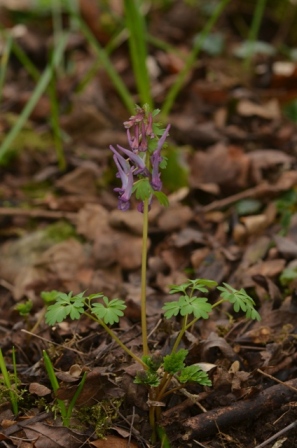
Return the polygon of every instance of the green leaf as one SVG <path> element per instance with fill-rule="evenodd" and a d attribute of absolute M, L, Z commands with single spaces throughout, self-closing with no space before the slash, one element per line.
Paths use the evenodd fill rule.
<path fill-rule="evenodd" d="M 197 319 L 201 318 L 208 319 L 209 315 L 212 311 L 212 306 L 208 303 L 208 299 L 204 297 L 190 297 L 187 295 L 181 296 L 177 302 L 169 302 L 165 303 L 162 309 L 165 311 L 164 316 L 168 319 L 179 314 L 182 316 L 193 314 Z"/>
<path fill-rule="evenodd" d="M 153 194 L 157 199 L 160 204 L 161 205 L 167 207 L 169 206 L 169 201 L 167 197 L 163 192 L 159 191 L 153 191 Z"/>
<path fill-rule="evenodd" d="M 184 349 L 180 349 L 177 353 L 173 353 L 164 357 L 164 371 L 170 374 L 174 374 L 182 370 L 185 366 L 184 361 L 188 353 L 188 351 Z"/>
<path fill-rule="evenodd" d="M 119 322 L 119 317 L 122 317 L 124 314 L 122 310 L 126 309 L 126 305 L 125 305 L 123 300 L 118 299 L 114 299 L 110 300 L 105 296 L 103 298 L 104 304 L 100 303 L 96 303 L 92 304 L 91 310 L 94 315 L 98 318 L 103 320 L 105 324 L 109 324 L 112 325 Z"/>
<path fill-rule="evenodd" d="M 56 301 L 56 300 L 61 293 L 59 291 L 53 290 L 51 291 L 45 291 L 41 292 L 41 297 L 46 304 Z"/>
<path fill-rule="evenodd" d="M 57 306 L 57 304 L 52 304 L 54 305 L 49 306 L 46 313 L 45 317 L 45 321 L 47 324 L 52 326 L 63 321 L 66 317 L 67 316 L 67 312 L 64 306 Z"/>
<path fill-rule="evenodd" d="M 210 303 L 208 303 L 208 299 L 204 297 L 192 297 L 194 298 L 190 298 L 189 303 L 185 306 L 185 310 L 181 309 L 181 315 L 186 315 L 182 313 L 184 313 L 186 310 L 186 314 L 194 314 L 195 318 L 200 319 L 198 318 L 208 319 L 209 315 L 212 311 L 212 307 Z"/>
<path fill-rule="evenodd" d="M 142 200 L 143 201 L 150 198 L 154 191 L 152 188 L 148 178 L 144 178 L 139 180 L 134 184 L 132 189 L 132 193 L 135 192 L 135 195 L 138 200 Z"/>
<path fill-rule="evenodd" d="M 165 312 L 164 314 L 165 318 L 169 319 L 173 316 L 177 316 L 180 312 L 180 307 L 179 303 L 175 301 L 175 302 L 166 302 L 162 308 Z"/>
<path fill-rule="evenodd" d="M 20 316 L 28 316 L 33 306 L 33 302 L 30 300 L 29 300 L 24 303 L 20 303 L 15 306 L 15 310 L 16 310 L 19 312 Z"/>
<path fill-rule="evenodd" d="M 72 296 L 72 291 L 68 294 L 58 292 L 56 295 L 56 303 L 48 306 L 47 311 L 45 315 L 45 320 L 47 324 L 52 325 L 64 321 L 67 316 L 74 320 L 79 318 L 84 313 L 84 309 L 85 299 L 83 296 L 84 293 L 81 293 L 75 296 Z"/>
<path fill-rule="evenodd" d="M 244 289 L 237 290 L 225 283 L 223 283 L 224 286 L 217 287 L 218 290 L 221 291 L 221 296 L 224 300 L 228 301 L 233 304 L 234 312 L 238 312 L 241 310 L 246 313 L 246 317 L 256 320 L 261 320 L 259 313 L 255 309 L 255 303 L 253 299 L 248 295 Z"/>
<path fill-rule="evenodd" d="M 211 386 L 212 384 L 206 372 L 205 372 L 197 365 L 186 366 L 182 371 L 181 369 L 180 375 L 176 377 L 178 379 L 180 383 L 196 382 L 202 385 L 207 386 Z"/>
<path fill-rule="evenodd" d="M 284 269 L 279 278 L 280 282 L 283 286 L 287 286 L 288 285 L 297 278 L 297 267 L 293 268 L 288 268 Z"/>
<path fill-rule="evenodd" d="M 158 370 L 161 365 L 163 361 L 163 359 L 162 355 L 156 354 L 155 354 L 151 356 L 149 355 L 144 355 L 142 358 L 143 362 L 147 365 L 150 371 L 155 372 Z"/>
<path fill-rule="evenodd" d="M 137 372 L 134 382 L 134 383 L 148 385 L 152 387 L 158 387 L 160 383 L 160 379 L 159 375 L 155 372 L 149 371 L 143 371 L 145 370 Z"/>
<path fill-rule="evenodd" d="M 204 293 L 208 292 L 208 290 L 213 288 L 217 286 L 217 282 L 212 280 L 204 279 L 197 279 L 193 280 L 189 280 L 184 283 L 180 285 L 170 285 L 170 294 L 173 294 L 177 292 L 181 292 L 186 293 L 186 292 L 188 288 L 193 291 L 197 290 Z"/>

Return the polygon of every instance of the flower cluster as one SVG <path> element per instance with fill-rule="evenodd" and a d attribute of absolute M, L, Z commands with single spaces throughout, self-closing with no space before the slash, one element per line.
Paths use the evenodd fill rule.
<path fill-rule="evenodd" d="M 122 186 L 114 189 L 119 193 L 119 199 L 118 208 L 125 211 L 129 209 L 131 195 L 135 192 L 137 198 L 141 201 L 138 206 L 139 211 L 143 212 L 143 200 L 148 199 L 150 204 L 153 196 L 156 192 L 160 192 L 162 188 L 162 182 L 160 176 L 160 169 L 165 160 L 161 155 L 161 150 L 169 133 L 170 125 L 167 126 L 165 130 L 160 130 L 157 124 L 153 124 L 153 113 L 149 112 L 147 107 L 141 108 L 137 106 L 136 114 L 123 124 L 127 130 L 127 138 L 130 150 L 118 145 L 116 150 L 112 145 L 110 148 L 113 153 L 113 158 L 118 170 L 117 175 L 121 180 Z"/>

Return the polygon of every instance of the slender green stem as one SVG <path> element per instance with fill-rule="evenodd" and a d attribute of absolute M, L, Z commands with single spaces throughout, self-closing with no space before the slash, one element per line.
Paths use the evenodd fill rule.
<path fill-rule="evenodd" d="M 176 339 L 172 349 L 171 354 L 176 352 L 176 351 L 183 336 L 187 328 L 187 321 L 188 315 L 184 316 L 182 323 L 182 327 Z"/>
<path fill-rule="evenodd" d="M 117 336 L 102 320 L 95 317 L 91 314 L 87 312 L 83 313 L 91 319 L 100 324 L 115 342 L 131 357 L 137 362 L 145 369 L 147 370 L 147 365 L 143 362 L 141 358 L 140 358 L 131 351 Z"/>
<path fill-rule="evenodd" d="M 213 304 L 212 305 L 212 309 L 220 305 L 224 302 L 226 301 L 226 300 L 222 298 L 222 299 L 219 300 Z"/>
<path fill-rule="evenodd" d="M 158 388 L 158 392 L 156 398 L 157 401 L 161 401 L 162 400 L 167 389 L 171 381 L 173 375 L 166 373 L 165 374 Z"/>
<path fill-rule="evenodd" d="M 143 225 L 142 248 L 142 255 L 141 278 L 141 323 L 142 335 L 143 355 L 148 355 L 149 352 L 148 347 L 147 326 L 146 305 L 147 268 L 147 257 L 148 235 L 148 214 L 149 208 L 148 199 L 144 199 L 143 221 Z"/>
<path fill-rule="evenodd" d="M 214 12 L 204 27 L 199 38 L 193 48 L 192 51 L 187 59 L 184 67 L 179 74 L 175 82 L 169 91 L 167 95 L 164 103 L 162 109 L 162 117 L 166 119 L 172 107 L 174 102 L 184 83 L 188 75 L 194 64 L 201 49 L 203 43 L 205 39 L 209 33 L 230 0 L 221 0 L 217 6 Z"/>

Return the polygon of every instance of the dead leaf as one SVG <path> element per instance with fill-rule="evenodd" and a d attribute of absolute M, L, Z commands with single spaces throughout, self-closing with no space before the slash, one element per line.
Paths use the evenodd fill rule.
<path fill-rule="evenodd" d="M 266 119 L 271 120 L 280 118 L 280 110 L 278 100 L 272 99 L 265 104 L 258 104 L 250 101 L 246 99 L 243 99 L 238 102 L 237 108 L 237 112 L 241 115 L 246 117 L 255 116 Z"/>
<path fill-rule="evenodd" d="M 32 382 L 34 383 L 30 383 L 29 387 L 29 391 L 31 394 L 35 394 L 42 397 L 43 396 L 45 396 L 51 394 L 52 391 L 50 389 L 43 385 L 38 383 Z"/>
<path fill-rule="evenodd" d="M 250 161 L 248 157 L 240 147 L 234 146 L 227 146 L 223 143 L 219 143 L 210 148 L 205 152 L 196 152 L 191 162 L 190 184 L 194 188 L 199 188 L 201 184 L 214 183 L 218 184 L 222 188 L 227 189 L 231 191 L 238 190 L 238 188 L 246 188 L 248 185 L 248 176 L 250 164 Z"/>
<path fill-rule="evenodd" d="M 190 207 L 182 205 L 178 203 L 174 204 L 168 208 L 163 210 L 157 220 L 158 227 L 163 231 L 170 232 L 170 231 L 179 230 L 182 228 L 193 218 L 194 214 Z"/>
<path fill-rule="evenodd" d="M 23 429 L 25 433 L 27 438 L 35 440 L 34 447 L 39 448 L 79 448 L 84 441 L 86 436 L 78 432 L 65 427 L 54 426 L 48 425 L 40 422 L 36 422 L 30 425 L 26 425 Z"/>
<path fill-rule="evenodd" d="M 109 447 L 116 448 L 139 448 L 139 445 L 131 441 L 129 443 L 126 439 L 120 438 L 116 436 L 108 435 L 107 437 L 101 440 L 97 440 L 93 442 L 90 442 L 91 445 L 97 448 L 105 448 Z"/>

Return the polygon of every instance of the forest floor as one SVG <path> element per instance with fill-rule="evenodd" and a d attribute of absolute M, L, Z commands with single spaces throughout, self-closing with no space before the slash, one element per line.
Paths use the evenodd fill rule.
<path fill-rule="evenodd" d="M 170 396 L 164 405 L 161 422 L 172 447 L 235 448 L 291 448 L 297 445 L 297 326 L 297 125 L 287 116 L 288 105 L 297 97 L 295 65 L 289 75 L 276 72 L 275 59 L 259 55 L 253 59 L 248 74 L 242 60 L 231 54 L 239 39 L 232 27 L 232 11 L 220 19 L 215 28 L 224 34 L 226 50 L 216 55 L 201 53 L 168 118 L 171 125 L 168 147 L 169 168 L 163 180 L 170 204 L 166 209 L 153 202 L 149 225 L 148 285 L 147 290 L 149 347 L 166 355 L 180 322 L 164 322 L 161 308 L 169 298 L 169 285 L 182 283 L 187 278 L 205 278 L 246 290 L 254 298 L 261 322 L 249 321 L 226 306 L 195 326 L 181 343 L 189 352 L 187 363 L 200 363 L 208 368 L 213 387 L 192 386 Z M 126 213 L 117 209 L 117 195 L 113 190 L 118 184 L 109 145 L 127 145 L 124 123 L 131 114 L 125 109 L 105 72 L 99 67 L 83 89 L 76 89 L 95 62 L 95 56 L 79 31 L 72 38 L 65 55 L 65 64 L 72 68 L 58 74 L 56 78 L 66 170 L 59 170 L 50 120 L 51 108 L 49 95 L 43 95 L 24 127 L 20 131 L 0 168 L 0 345 L 9 371 L 13 372 L 12 347 L 16 352 L 20 414 L 14 417 L 4 384 L 0 381 L 0 447 L 97 447 L 151 447 L 146 388 L 133 382 L 137 367 L 98 325 L 86 318 L 66 321 L 51 328 L 45 324 L 42 291 L 104 293 L 107 297 L 124 299 L 127 306 L 124 316 L 114 328 L 120 338 L 138 353 L 141 349 L 140 314 L 140 283 L 142 219 L 134 204 Z M 149 32 L 179 49 L 181 56 L 150 47 L 150 65 L 153 95 L 157 106 L 161 107 L 168 89 L 181 69 L 196 31 L 199 11 L 185 2 L 174 2 L 169 9 L 150 11 Z M 11 58 L 2 92 L 0 127 L 3 140 L 32 94 L 35 84 L 19 61 Z M 46 48 L 52 36 L 50 17 L 31 20 L 19 44 L 41 71 L 46 65 Z M 54 365 L 60 385 L 56 396 L 62 400 L 69 400 L 75 392 L 83 371 L 88 374 L 69 428 L 62 426 L 42 356 L 43 349 L 47 351 Z M 112 54 L 111 59 L 129 90 L 135 90 L 127 43 L 123 42 Z M 99 10 L 87 11 L 87 0 L 83 14 L 101 44 L 105 45 L 110 37 L 97 21 Z M 15 13 L 3 8 L 1 18 L 8 30 L 16 24 Z M 23 316 L 18 306 L 29 301 L 34 306 Z"/>

